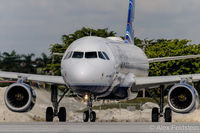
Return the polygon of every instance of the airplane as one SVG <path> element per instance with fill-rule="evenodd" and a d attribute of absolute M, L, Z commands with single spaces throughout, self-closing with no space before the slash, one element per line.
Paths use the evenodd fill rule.
<path fill-rule="evenodd" d="M 190 113 L 199 107 L 199 99 L 198 94 L 192 83 L 200 81 L 200 74 L 179 75 L 171 76 L 155 76 L 149 77 L 148 72 L 150 63 L 174 60 L 194 58 L 200 57 L 200 55 L 154 58 L 148 59 L 142 49 L 134 45 L 134 30 L 135 8 L 135 0 L 129 0 L 129 6 L 127 26 L 125 41 L 117 37 L 112 37 L 104 38 L 92 36 L 84 37 L 75 41 L 68 47 L 63 56 L 61 63 L 61 76 L 39 75 L 0 71 L 0 77 L 8 79 L 17 79 L 18 81 L 10 85 L 6 90 L 4 96 L 5 103 L 9 110 L 20 113 L 29 111 L 33 108 L 36 101 L 36 95 L 34 91 L 27 82 L 31 81 L 42 82 L 51 84 L 51 97 L 52 107 L 47 107 L 46 112 L 46 122 L 53 122 L 54 117 L 58 117 L 60 122 L 66 122 L 66 111 L 65 107 L 59 107 L 60 102 L 68 91 L 68 88 L 84 99 L 87 103 L 88 110 L 83 113 L 83 122 L 96 122 L 96 114 L 92 109 L 92 105 L 95 100 L 99 100 L 108 99 L 112 100 L 131 99 L 135 99 L 139 90 L 160 87 L 161 91 L 160 100 L 158 102 L 160 108 L 154 107 L 152 110 L 152 122 L 158 122 L 160 117 L 164 117 L 165 122 L 172 122 L 172 111 L 179 113 Z M 168 99 L 168 107 L 164 109 L 164 86 L 169 86 Z M 66 89 L 60 99 L 58 99 L 57 85 L 65 85 Z"/>

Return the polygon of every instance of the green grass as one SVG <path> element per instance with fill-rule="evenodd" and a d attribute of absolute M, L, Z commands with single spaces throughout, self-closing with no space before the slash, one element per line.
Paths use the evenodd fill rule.
<path fill-rule="evenodd" d="M 144 104 L 148 102 L 156 103 L 154 99 L 152 98 L 142 98 L 141 97 L 131 100 L 122 101 L 119 103 L 133 103 L 140 104 Z M 164 99 L 165 103 L 167 103 L 167 98 Z"/>
<path fill-rule="evenodd" d="M 156 103 L 154 99 L 152 98 L 137 98 L 133 100 L 127 100 L 121 101 L 118 103 L 113 103 L 103 104 L 99 106 L 93 106 L 92 110 L 93 109 L 94 110 L 98 110 L 102 109 L 100 110 L 112 109 L 116 108 L 118 109 L 122 108 L 120 109 L 127 109 L 128 106 L 135 106 L 137 110 L 141 108 L 140 107 L 144 104 L 148 102 Z M 77 112 L 83 112 L 88 109 L 86 108 Z M 165 104 L 167 103 L 167 99 L 165 97 L 164 102 L 165 100 Z"/>

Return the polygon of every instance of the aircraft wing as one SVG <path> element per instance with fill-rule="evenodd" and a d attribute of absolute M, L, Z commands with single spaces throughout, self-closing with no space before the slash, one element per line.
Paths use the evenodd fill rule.
<path fill-rule="evenodd" d="M 181 56 L 167 57 L 156 58 L 152 58 L 148 59 L 149 63 L 163 62 L 168 61 L 176 60 L 187 59 L 199 58 L 200 56 L 200 55 L 189 55 L 185 56 Z"/>
<path fill-rule="evenodd" d="M 62 77 L 60 76 L 52 76 L 44 75 L 28 74 L 22 73 L 8 72 L 0 71 L 0 77 L 4 78 L 13 79 L 25 78 L 26 80 L 31 81 L 42 82 L 56 84 L 65 85 L 65 83 Z"/>
<path fill-rule="evenodd" d="M 135 77 L 135 83 L 132 88 L 142 89 L 145 88 L 150 88 L 159 87 L 161 85 L 172 85 L 176 83 L 180 83 L 180 81 L 184 80 L 188 80 L 190 82 L 196 82 L 200 81 L 200 74 L 189 74 L 187 75 L 183 75 L 167 76 L 160 76 L 144 77 Z"/>

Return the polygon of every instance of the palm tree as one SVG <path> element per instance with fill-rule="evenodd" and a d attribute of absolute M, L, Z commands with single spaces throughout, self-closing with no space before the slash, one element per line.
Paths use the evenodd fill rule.
<path fill-rule="evenodd" d="M 20 58 L 19 54 L 18 56 L 14 50 L 10 53 L 6 52 L 4 52 L 1 56 L 1 69 L 7 71 L 12 71 L 16 72 L 19 71 Z"/>
<path fill-rule="evenodd" d="M 117 34 L 113 31 L 108 31 L 108 28 L 103 29 L 99 29 L 95 30 L 96 29 L 87 28 L 83 27 L 81 30 L 77 30 L 75 33 L 67 35 L 63 35 L 62 38 L 63 43 L 65 48 L 68 48 L 65 46 L 68 46 L 74 41 L 80 38 L 87 36 L 92 36 L 105 37 L 103 38 L 114 36 Z"/>
<path fill-rule="evenodd" d="M 35 64 L 38 69 L 39 67 L 42 68 L 46 66 L 46 64 L 51 63 L 50 57 L 49 57 L 44 53 L 43 53 L 40 55 L 42 56 L 35 59 Z"/>
<path fill-rule="evenodd" d="M 28 73 L 35 73 L 34 63 L 35 62 L 31 59 L 36 55 L 32 53 L 27 55 L 22 55 L 22 61 L 20 65 L 21 65 L 22 68 L 23 66 L 23 72 Z"/>

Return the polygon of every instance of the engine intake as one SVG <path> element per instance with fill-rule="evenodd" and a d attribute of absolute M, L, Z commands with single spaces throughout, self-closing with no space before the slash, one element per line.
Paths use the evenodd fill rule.
<path fill-rule="evenodd" d="M 30 111 L 33 107 L 35 103 L 36 97 L 36 95 L 33 89 L 28 85 L 24 83 L 16 83 L 11 85 L 6 89 L 4 97 L 5 103 L 9 110 L 13 111 L 14 112 L 26 112 Z"/>
<path fill-rule="evenodd" d="M 184 84 L 177 84 L 173 86 L 170 90 L 168 94 L 168 101 L 169 105 L 174 112 L 181 113 L 188 113 L 198 108 L 199 100 L 198 94 L 195 88 L 192 86 L 188 84 L 182 83 Z"/>

